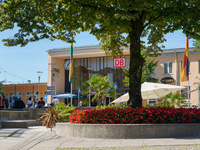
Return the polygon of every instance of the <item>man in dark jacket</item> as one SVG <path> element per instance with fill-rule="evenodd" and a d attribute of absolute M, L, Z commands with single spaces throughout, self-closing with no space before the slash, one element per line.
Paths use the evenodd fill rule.
<path fill-rule="evenodd" d="M 5 95 L 3 95 L 3 99 L 2 100 L 3 104 L 3 108 L 6 109 L 8 109 L 8 100 L 9 99 L 5 98 Z"/>
<path fill-rule="evenodd" d="M 14 103 L 13 108 L 20 109 L 25 108 L 25 103 L 20 99 L 15 98 L 15 102 Z"/>

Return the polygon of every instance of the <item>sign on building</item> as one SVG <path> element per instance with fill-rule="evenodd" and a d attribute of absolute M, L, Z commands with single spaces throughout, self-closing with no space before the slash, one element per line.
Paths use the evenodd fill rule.
<path fill-rule="evenodd" d="M 56 90 L 56 87 L 54 86 L 47 86 L 47 90 Z"/>
<path fill-rule="evenodd" d="M 49 95 L 56 95 L 56 92 L 54 91 L 47 91 L 46 94 Z"/>
<path fill-rule="evenodd" d="M 47 86 L 46 96 L 47 95 L 56 95 L 56 87 L 54 86 Z"/>
<path fill-rule="evenodd" d="M 121 67 L 126 67 L 126 57 L 122 57 L 120 58 L 113 58 L 113 66 L 114 68 Z"/>

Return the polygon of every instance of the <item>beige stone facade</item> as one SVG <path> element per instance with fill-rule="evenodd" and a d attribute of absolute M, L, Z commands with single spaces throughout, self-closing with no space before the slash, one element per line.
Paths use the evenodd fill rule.
<path fill-rule="evenodd" d="M 79 85 L 81 88 L 81 83 L 89 78 L 92 74 L 99 73 L 105 75 L 109 75 L 112 82 L 117 82 L 119 87 L 118 90 L 119 95 L 120 95 L 128 91 L 128 89 L 123 83 L 124 78 L 125 76 L 123 72 L 120 68 L 113 68 L 113 58 L 106 56 L 103 50 L 101 50 L 99 46 L 90 46 L 88 47 L 80 47 L 74 48 L 74 56 L 73 54 L 74 59 L 73 92 L 77 92 Z M 69 87 L 70 85 L 68 81 L 68 73 L 64 67 L 64 63 L 70 59 L 70 49 L 52 49 L 47 51 L 48 53 L 48 86 L 56 86 L 57 91 L 55 92 L 58 94 L 62 93 L 69 92 Z M 164 49 L 162 55 L 154 59 L 159 61 L 155 70 L 155 74 L 151 77 L 158 79 L 158 83 L 165 77 L 170 77 L 174 81 L 169 84 L 177 85 L 181 85 L 186 87 L 188 86 L 188 82 L 183 83 L 180 81 L 181 63 L 183 59 L 184 51 L 184 47 L 179 49 Z M 194 52 L 193 48 L 190 48 L 189 58 L 190 62 L 190 78 L 189 82 L 190 92 L 190 101 L 192 105 L 200 105 L 200 65 L 200 55 L 198 52 Z M 130 59 L 129 54 L 129 49 L 124 47 L 124 57 L 126 57 L 126 68 L 128 68 Z M 47 100 L 50 102 L 50 95 Z"/>

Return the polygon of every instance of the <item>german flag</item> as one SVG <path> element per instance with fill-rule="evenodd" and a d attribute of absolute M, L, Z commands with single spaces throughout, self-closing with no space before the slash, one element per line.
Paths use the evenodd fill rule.
<path fill-rule="evenodd" d="M 188 43 L 188 38 L 187 36 L 185 50 L 184 55 L 183 64 L 181 72 L 181 82 L 184 82 L 189 80 L 189 58 Z"/>

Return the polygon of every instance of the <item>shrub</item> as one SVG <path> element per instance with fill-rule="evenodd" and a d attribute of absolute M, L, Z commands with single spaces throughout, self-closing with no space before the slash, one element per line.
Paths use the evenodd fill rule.
<path fill-rule="evenodd" d="M 40 121 L 44 123 L 41 125 L 45 125 L 47 128 L 51 128 L 51 132 L 53 127 L 57 122 L 63 122 L 62 118 L 59 116 L 59 113 L 61 113 L 61 111 L 56 111 L 52 108 L 49 108 L 47 109 L 42 112 L 40 117 L 39 118 Z"/>
<path fill-rule="evenodd" d="M 67 105 L 63 103 L 60 103 L 55 105 L 54 104 L 53 108 L 55 111 L 60 112 L 58 115 L 63 121 L 64 122 L 68 121 L 68 117 L 71 113 L 72 112 L 76 109 L 75 107 L 71 106 L 70 105 L 70 104 Z"/>
<path fill-rule="evenodd" d="M 75 107 L 71 107 L 68 105 L 63 104 L 65 103 L 60 103 L 55 105 L 51 108 L 49 108 L 41 112 L 41 116 L 39 118 L 40 121 L 44 123 L 41 125 L 45 125 L 47 128 L 51 128 L 51 132 L 53 127 L 53 125 L 54 127 L 57 122 L 64 122 L 68 121 L 68 116 L 71 114 L 69 113 L 75 109 Z"/>
<path fill-rule="evenodd" d="M 69 121 L 72 123 L 78 123 L 99 124 L 140 124 L 144 123 L 151 124 L 157 123 L 156 124 L 178 123 L 200 123 L 200 109 L 187 108 L 175 108 L 165 107 L 159 108 L 161 107 L 157 107 L 155 108 L 136 108 L 138 109 L 128 108 L 124 109 L 122 108 L 116 109 L 118 108 L 108 108 L 97 110 L 98 109 L 84 110 L 75 110 L 69 117 Z"/>

